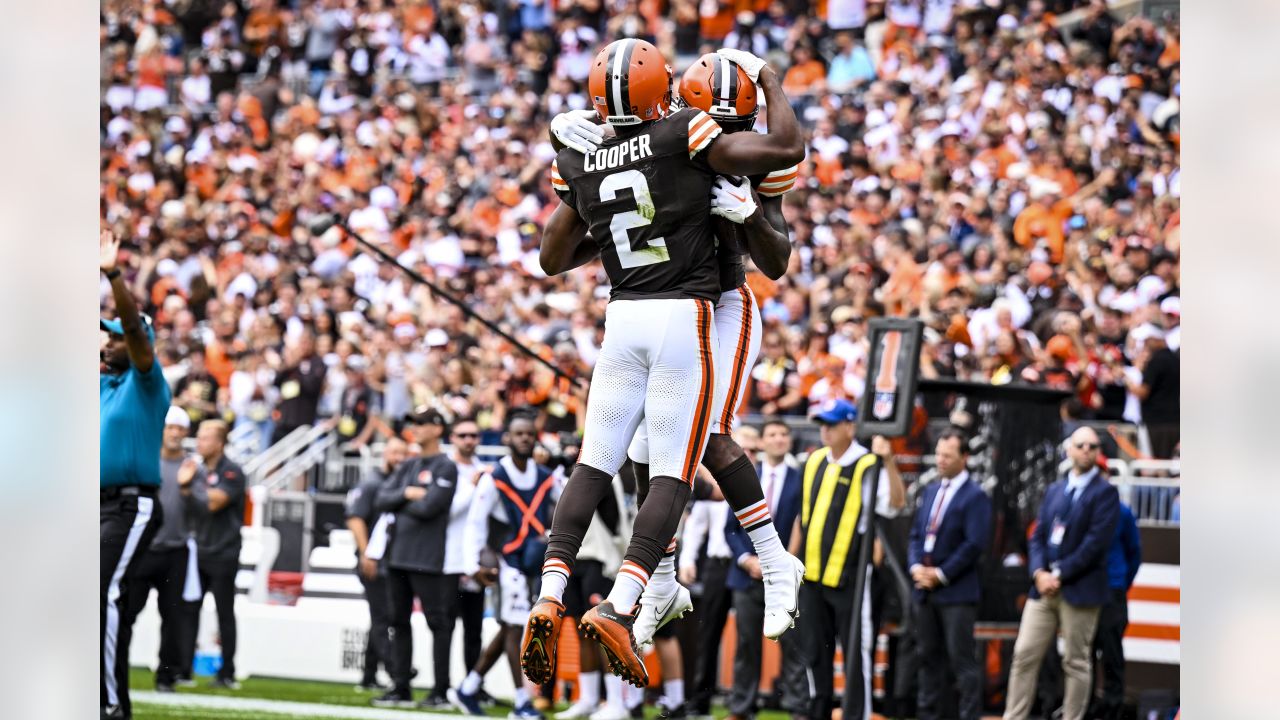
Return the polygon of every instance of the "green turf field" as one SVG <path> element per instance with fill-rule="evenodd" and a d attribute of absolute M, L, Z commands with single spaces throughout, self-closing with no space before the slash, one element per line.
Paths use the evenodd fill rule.
<path fill-rule="evenodd" d="M 340 706 L 370 707 L 370 701 L 377 693 L 356 691 L 352 684 L 343 684 L 262 678 L 252 678 L 242 681 L 240 690 L 232 691 L 207 687 L 212 678 L 199 678 L 197 688 L 179 688 L 177 693 L 312 703 Z M 282 720 L 287 717 L 296 720 L 322 720 L 311 716 L 266 713 L 259 710 L 248 711 L 168 706 L 135 701 L 134 720 Z M 130 687 L 136 690 L 151 690 L 154 686 L 153 674 L 148 670 L 135 668 L 131 671 Z M 789 716 L 783 713 L 763 711 L 757 717 L 761 720 L 783 720 Z M 488 711 L 492 717 L 505 717 L 510 708 L 498 707 Z M 649 719 L 657 716 L 657 708 L 648 707 L 646 715 Z M 723 708 L 717 708 L 714 714 L 719 718 L 727 714 Z M 440 714 L 458 714 L 451 711 L 431 711 Z M 420 699 L 424 693 L 417 691 L 416 696 Z"/>

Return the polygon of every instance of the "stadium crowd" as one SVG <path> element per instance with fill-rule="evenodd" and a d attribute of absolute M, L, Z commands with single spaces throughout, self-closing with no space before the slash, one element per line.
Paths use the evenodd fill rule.
<path fill-rule="evenodd" d="M 1147 422 L 1155 454 L 1168 458 L 1176 445 L 1179 300 L 1178 26 L 1175 21 L 1118 20 L 1097 0 L 1077 10 L 1069 31 L 1056 18 L 1079 3 L 996 0 L 768 2 L 543 2 L 246 2 L 108 0 L 102 5 L 101 214 L 125 244 L 125 275 L 154 319 L 164 372 L 193 421 L 218 416 L 259 427 L 264 443 L 316 418 L 332 418 L 346 438 L 365 443 L 424 403 L 455 417 L 475 416 L 491 440 L 510 406 L 536 405 L 543 434 L 578 430 L 582 395 L 335 230 L 313 238 L 307 222 L 330 211 L 572 373 L 588 375 L 600 341 L 608 288 L 600 265 L 550 279 L 538 267 L 539 228 L 557 204 L 546 173 L 553 155 L 546 127 L 553 113 L 586 106 L 584 80 L 595 49 L 620 35 L 653 39 L 681 70 L 700 53 L 724 45 L 750 48 L 778 68 L 809 135 L 809 155 L 785 207 L 796 249 L 789 272 L 776 283 L 755 272 L 750 278 L 767 325 L 744 412 L 803 416 L 826 399 L 859 397 L 864 384 L 866 318 L 910 314 L 926 320 L 925 374 L 1002 383 L 1034 383 L 1075 389 L 1070 416 Z"/>

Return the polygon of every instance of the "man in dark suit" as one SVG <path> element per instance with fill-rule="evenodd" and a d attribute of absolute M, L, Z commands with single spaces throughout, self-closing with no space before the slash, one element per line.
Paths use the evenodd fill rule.
<path fill-rule="evenodd" d="M 1100 610 L 1109 598 L 1108 555 L 1120 513 L 1119 494 L 1098 469 L 1099 438 L 1093 429 L 1085 427 L 1075 431 L 1067 442 L 1067 453 L 1072 465 L 1066 476 L 1048 487 L 1029 544 L 1029 568 L 1035 581 L 1024 609 L 1013 657 L 1004 720 L 1025 720 L 1029 714 L 1041 663 L 1060 626 L 1066 643 L 1062 669 L 1066 678 L 1063 720 L 1083 720 L 1090 695 L 1091 650 Z"/>
<path fill-rule="evenodd" d="M 733 688 L 728 702 L 729 718 L 754 718 L 759 687 L 764 601 L 764 587 L 760 565 L 750 538 L 735 517 L 728 516 L 725 535 L 735 561 L 729 570 L 726 585 L 733 593 L 733 604 L 736 614 L 737 650 L 734 661 Z M 780 420 L 765 422 L 761 432 L 762 461 L 755 464 L 766 502 L 780 537 L 785 542 L 791 539 L 802 503 L 802 477 L 799 468 L 786 464 L 793 440 L 789 427 Z M 802 715 L 807 707 L 808 684 L 795 633 L 786 633 L 780 639 L 783 657 L 782 674 L 783 709 Z"/>
<path fill-rule="evenodd" d="M 990 543 L 991 502 L 965 468 L 969 454 L 967 438 L 958 429 L 948 429 L 937 439 L 935 454 L 939 482 L 930 483 L 925 489 L 911 529 L 908 556 L 910 572 L 915 586 L 913 598 L 920 661 L 919 720 L 934 720 L 939 717 L 948 662 L 955 678 L 960 720 L 978 720 L 981 715 L 981 672 L 976 653 L 974 631 L 980 594 L 980 562 Z"/>

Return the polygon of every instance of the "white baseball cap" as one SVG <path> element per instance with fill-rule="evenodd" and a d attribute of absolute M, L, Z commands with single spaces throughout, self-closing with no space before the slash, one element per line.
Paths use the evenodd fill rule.
<path fill-rule="evenodd" d="M 179 426 L 185 429 L 190 429 L 190 418 L 186 411 L 179 407 L 170 405 L 165 420 L 165 426 Z"/>

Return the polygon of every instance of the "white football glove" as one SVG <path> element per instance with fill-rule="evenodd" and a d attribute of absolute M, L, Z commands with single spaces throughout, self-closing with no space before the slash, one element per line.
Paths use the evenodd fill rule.
<path fill-rule="evenodd" d="M 582 109 L 558 114 L 551 120 L 550 129 L 554 136 L 564 145 L 584 154 L 595 151 L 604 139 L 604 131 L 596 122 L 597 114 L 594 110 Z"/>
<path fill-rule="evenodd" d="M 745 71 L 753 83 L 758 83 L 761 70 L 765 67 L 766 61 L 749 52 L 727 48 L 722 48 L 716 52 L 721 57 L 738 65 Z"/>
<path fill-rule="evenodd" d="M 728 178 L 720 175 L 713 186 L 711 214 L 719 216 L 737 224 L 742 224 L 757 211 L 757 205 L 754 199 L 749 178 L 744 177 L 736 184 Z"/>

